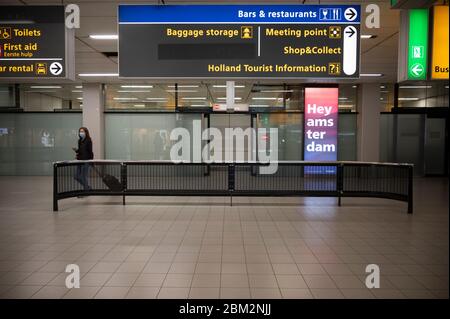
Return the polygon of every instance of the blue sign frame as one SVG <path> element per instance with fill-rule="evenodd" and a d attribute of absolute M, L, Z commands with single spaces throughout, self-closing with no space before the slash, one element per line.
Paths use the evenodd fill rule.
<path fill-rule="evenodd" d="M 276 24 L 319 24 L 323 23 L 344 24 L 360 24 L 361 10 L 360 5 L 297 5 L 293 4 L 287 5 L 225 5 L 220 4 L 216 5 L 119 5 L 118 10 L 118 24 L 206 24 L 210 23 L 237 24 L 245 23 L 250 24 L 254 23 L 261 24 L 267 23 Z"/>

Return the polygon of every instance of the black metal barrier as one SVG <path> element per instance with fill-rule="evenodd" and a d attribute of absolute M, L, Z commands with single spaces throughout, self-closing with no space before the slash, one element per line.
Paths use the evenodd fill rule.
<path fill-rule="evenodd" d="M 146 195 L 230 196 L 232 204 L 232 196 L 292 196 L 337 197 L 340 206 L 342 197 L 372 197 L 393 199 L 408 202 L 408 214 L 413 213 L 413 164 L 403 164 L 356 162 L 320 162 L 284 161 L 270 164 L 253 162 L 241 163 L 175 163 L 171 161 L 69 161 L 54 163 L 53 210 L 58 212 L 58 200 L 78 196 L 107 195 L 121 195 L 125 206 L 125 196 Z M 83 173 L 88 184 L 83 183 Z"/>

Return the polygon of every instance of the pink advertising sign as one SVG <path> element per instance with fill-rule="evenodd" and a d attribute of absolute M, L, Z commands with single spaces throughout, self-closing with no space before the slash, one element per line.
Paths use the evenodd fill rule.
<path fill-rule="evenodd" d="M 304 161 L 336 161 L 337 157 L 337 144 L 338 112 L 338 88 L 305 88 L 304 131 Z"/>

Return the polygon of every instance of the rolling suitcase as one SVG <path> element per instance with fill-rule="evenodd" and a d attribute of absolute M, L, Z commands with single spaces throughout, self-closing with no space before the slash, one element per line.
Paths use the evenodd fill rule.
<path fill-rule="evenodd" d="M 112 191 L 117 192 L 121 192 L 123 189 L 123 187 L 121 183 L 117 178 L 113 176 L 108 174 L 104 174 L 99 171 L 95 166 L 94 169 L 97 173 L 102 179 L 103 183 Z"/>

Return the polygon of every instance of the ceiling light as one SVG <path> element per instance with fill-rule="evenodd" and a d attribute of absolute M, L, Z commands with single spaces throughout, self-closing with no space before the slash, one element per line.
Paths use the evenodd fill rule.
<path fill-rule="evenodd" d="M 341 109 L 346 108 L 352 109 L 354 107 L 351 105 L 339 105 L 340 110 Z"/>
<path fill-rule="evenodd" d="M 118 35 L 114 35 L 112 34 L 110 35 L 90 35 L 88 36 L 92 39 L 101 40 L 116 40 L 118 39 Z"/>
<path fill-rule="evenodd" d="M 137 100 L 137 98 L 131 97 L 115 97 L 112 99 L 117 100 Z"/>
<path fill-rule="evenodd" d="M 400 101 L 416 101 L 420 99 L 416 97 L 415 97 L 401 97 L 397 99 Z"/>
<path fill-rule="evenodd" d="M 374 38 L 377 36 L 373 35 L 365 35 L 363 34 L 359 37 L 362 39 L 367 39 Z"/>
<path fill-rule="evenodd" d="M 81 93 L 84 91 L 80 90 L 72 90 L 73 93 Z"/>
<path fill-rule="evenodd" d="M 430 85 L 425 85 L 419 86 L 421 85 L 416 86 L 412 85 L 414 86 L 399 86 L 400 89 L 428 89 L 433 87 Z"/>
<path fill-rule="evenodd" d="M 35 24 L 35 21 L 31 20 L 0 20 L 0 24 Z"/>
<path fill-rule="evenodd" d="M 249 107 L 269 107 L 269 105 L 263 104 L 250 104 Z"/>
<path fill-rule="evenodd" d="M 353 85 L 352 88 L 357 88 L 357 85 Z"/>
<path fill-rule="evenodd" d="M 279 98 L 273 97 L 252 97 L 253 100 L 276 100 Z"/>
<path fill-rule="evenodd" d="M 208 98 L 204 97 L 183 97 L 182 100 L 205 100 Z"/>
<path fill-rule="evenodd" d="M 173 85 L 169 85 L 166 87 L 171 88 L 176 88 L 174 87 L 181 88 L 197 88 L 200 86 L 198 85 L 176 85 L 178 86 Z"/>
<path fill-rule="evenodd" d="M 153 85 L 121 85 L 121 88 L 153 88 Z"/>
<path fill-rule="evenodd" d="M 117 73 L 81 73 L 77 75 L 81 77 L 117 77 L 120 75 Z"/>
<path fill-rule="evenodd" d="M 348 100 L 348 98 L 346 97 L 339 97 L 338 100 Z"/>
<path fill-rule="evenodd" d="M 79 86 L 75 86 L 76 89 L 81 89 L 82 87 L 80 84 Z"/>
<path fill-rule="evenodd" d="M 194 93 L 199 91 L 197 90 L 166 90 L 166 92 L 173 93 Z"/>
<path fill-rule="evenodd" d="M 225 88 L 228 86 L 224 85 L 213 85 L 213 88 Z M 245 85 L 236 85 L 233 87 L 238 88 L 245 88 Z"/>
<path fill-rule="evenodd" d="M 37 91 L 33 90 L 26 90 L 25 93 L 56 93 L 56 91 L 54 90 L 35 90 Z"/>
<path fill-rule="evenodd" d="M 60 89 L 63 87 L 59 86 L 30 86 L 31 89 Z"/>
<path fill-rule="evenodd" d="M 224 97 L 218 97 L 217 100 L 225 100 L 228 98 Z M 242 100 L 242 98 L 240 97 L 236 97 L 233 99 L 238 100 Z"/>
<path fill-rule="evenodd" d="M 134 107 L 141 107 L 141 108 L 146 106 L 144 105 L 146 104 L 134 104 Z"/>
<path fill-rule="evenodd" d="M 117 90 L 118 93 L 149 93 L 152 91 L 148 90 Z"/>
<path fill-rule="evenodd" d="M 208 107 L 208 105 L 204 104 L 193 104 L 189 106 L 193 107 Z"/>
<path fill-rule="evenodd" d="M 291 93 L 294 91 L 292 90 L 262 90 L 258 92 L 265 93 Z"/>
<path fill-rule="evenodd" d="M 381 73 L 380 73 L 362 73 L 361 72 L 360 77 L 381 77 L 385 75 Z"/>
<path fill-rule="evenodd" d="M 76 98 L 79 100 L 80 100 L 84 99 L 81 97 Z"/>

